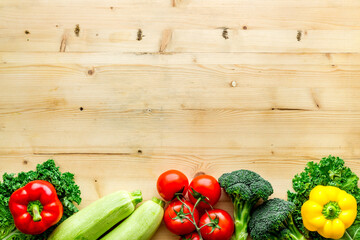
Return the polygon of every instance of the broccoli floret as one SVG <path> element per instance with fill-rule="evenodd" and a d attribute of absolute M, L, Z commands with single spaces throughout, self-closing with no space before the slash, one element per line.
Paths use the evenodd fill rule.
<path fill-rule="evenodd" d="M 292 214 L 295 209 L 295 204 L 286 201 L 281 199 L 275 198 L 265 202 L 254 211 L 251 218 L 249 222 L 249 227 L 250 235 L 253 240 L 303 240 L 307 239 L 298 231 L 293 221 Z"/>
<path fill-rule="evenodd" d="M 235 233 L 234 240 L 246 240 L 248 235 L 247 227 L 250 219 L 250 212 L 253 207 L 260 199 L 267 200 L 269 196 L 273 193 L 273 189 L 270 183 L 264 179 L 258 174 L 249 170 L 238 170 L 230 173 L 226 173 L 222 175 L 219 179 L 220 186 L 223 188 L 230 197 L 234 205 Z"/>

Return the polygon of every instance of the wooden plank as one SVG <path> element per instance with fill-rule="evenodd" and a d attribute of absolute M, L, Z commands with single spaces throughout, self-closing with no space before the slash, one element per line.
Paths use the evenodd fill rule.
<path fill-rule="evenodd" d="M 124 52 L 177 53 L 200 52 L 276 52 L 281 53 L 285 52 L 314 53 L 345 53 L 349 52 L 360 53 L 360 30 L 251 30 L 241 31 L 223 28 L 211 30 L 188 29 L 184 30 L 180 29 L 151 29 L 150 33 L 138 40 L 138 29 L 89 29 L 83 28 L 77 35 L 73 29 L 33 30 L 27 35 L 24 30 L 12 29 L 0 29 L 0 51 L 45 52 Z M 141 36 L 146 33 L 142 31 Z"/>
<path fill-rule="evenodd" d="M 341 2 L 334 0 L 324 0 L 310 1 L 308 0 L 301 2 L 294 0 L 275 0 L 271 2 L 264 0 L 258 0 L 254 1 L 250 0 L 225 0 L 221 2 L 214 0 L 196 0 L 188 1 L 184 0 L 172 1 L 154 0 L 150 2 L 147 0 L 123 0 L 120 2 L 116 0 L 104 0 L 100 2 L 90 2 L 87 0 L 79 0 L 75 2 L 70 0 L 64 0 L 60 2 L 55 2 L 47 3 L 49 2 L 36 1 L 32 4 L 27 1 L 16 0 L 14 1 L 2 1 L 0 6 L 10 8 L 23 8 L 25 9 L 31 7 L 35 4 L 42 6 L 49 6 L 59 8 L 73 6 L 71 7 L 84 8 L 103 8 L 109 6 L 116 8 L 130 9 L 134 7 L 141 8 L 139 7 L 150 8 L 156 6 L 160 8 L 171 8 L 175 7 L 182 8 L 225 8 L 234 8 L 249 7 L 249 5 L 260 7 L 269 6 L 276 7 L 297 7 L 318 8 L 341 7 L 355 7 L 360 6 L 359 2 L 355 0 L 345 0 Z"/>
<path fill-rule="evenodd" d="M 312 65 L 316 66 L 321 65 L 334 65 L 333 67 L 345 65 L 352 66 L 356 69 L 360 62 L 360 53 L 229 53 L 178 53 L 168 54 L 138 52 L 140 53 L 122 53 L 118 52 L 96 53 L 68 53 L 59 52 L 55 53 L 37 52 L 0 52 L 0 67 L 6 67 L 5 64 L 34 65 L 51 65 L 74 64 L 87 66 L 124 64 L 122 65 L 157 65 L 206 64 L 219 64 L 223 65 L 227 64 L 244 65 L 276 65 L 277 69 L 283 65 Z"/>
<path fill-rule="evenodd" d="M 111 111 L 117 109 L 121 111 L 139 109 L 206 109 L 231 109 L 252 111 L 279 109 L 301 110 L 342 111 L 351 110 L 357 112 L 360 108 L 360 94 L 358 90 L 360 73 L 358 66 L 338 65 L 226 65 L 201 64 L 153 65 L 106 65 L 90 66 L 75 64 L 47 65 L 21 65 L 10 63 L 0 65 L 0 112 L 26 112 L 30 110 L 56 110 L 77 111 L 81 106 L 88 110 Z"/>
<path fill-rule="evenodd" d="M 297 173 L 303 170 L 307 161 L 318 161 L 320 158 L 310 157 L 280 157 L 258 156 L 216 155 L 212 156 L 192 155 L 177 155 L 125 156 L 121 155 L 81 154 L 74 155 L 70 154 L 58 155 L 14 155 L 0 156 L 0 176 L 5 172 L 13 172 L 26 171 L 34 169 L 36 165 L 52 157 L 60 167 L 60 171 L 69 171 L 75 173 L 75 180 L 81 187 L 83 201 L 79 208 L 82 208 L 99 198 L 112 192 L 122 189 L 130 191 L 137 189 L 141 190 L 145 200 L 150 199 L 154 196 L 158 196 L 156 189 L 156 178 L 164 171 L 171 168 L 179 169 L 184 172 L 190 180 L 197 172 L 203 172 L 218 177 L 223 173 L 232 171 L 238 169 L 249 169 L 257 172 L 272 183 L 274 190 L 272 197 L 277 197 L 286 199 L 286 191 L 291 188 L 291 179 Z M 162 240 L 177 239 L 179 238 L 166 230 L 163 223 L 154 238 L 155 239 Z M 223 193 L 220 200 L 216 207 L 226 210 L 232 214 L 232 205 L 228 197 Z M 354 172 L 360 172 L 360 162 L 356 159 L 345 159 L 347 166 L 351 167 Z"/>
<path fill-rule="evenodd" d="M 145 153 L 150 154 L 154 153 L 219 154 L 224 152 L 241 155 L 272 155 L 276 154 L 289 156 L 318 154 L 325 155 L 331 153 L 343 156 L 359 156 L 359 145 L 360 117 L 359 113 L 343 111 L 336 112 L 286 111 L 281 110 L 267 111 L 207 110 L 152 110 L 124 111 L 114 108 L 113 110 L 89 109 L 85 108 L 82 112 L 78 108 L 71 111 L 42 109 L 31 109 L 24 111 L 15 110 L 7 113 L 2 113 L 0 117 L 1 141 L 0 154 L 19 153 L 35 153 L 39 154 L 56 153 L 108 153 L 135 154 L 140 150 Z"/>
<path fill-rule="evenodd" d="M 240 8 L 245 6 L 249 6 L 264 7 L 264 6 L 271 7 L 297 7 L 318 8 L 341 7 L 351 7 L 360 6 L 359 2 L 351 0 L 346 0 L 341 2 L 334 0 L 323 0 L 311 1 L 305 0 L 307 1 L 300 2 L 296 0 L 275 0 L 270 2 L 265 0 L 255 0 L 257 1 L 249 0 L 225 0 L 220 2 L 216 0 L 199 0 L 185 1 L 181 0 L 176 2 L 177 7 L 214 7 L 219 8 L 223 7 L 232 8 Z M 143 2 L 143 0 L 137 0 L 134 2 Z"/>
<path fill-rule="evenodd" d="M 168 45 L 167 52 L 297 52 L 301 53 L 308 52 L 315 53 L 320 52 L 324 53 L 339 52 L 360 52 L 359 44 L 360 40 L 360 31 L 356 30 L 310 30 L 306 31 L 296 30 L 250 30 L 246 31 L 228 30 L 219 30 L 221 31 L 207 30 L 202 31 L 194 30 L 186 30 L 180 31 L 174 30 L 172 34 L 172 40 Z"/>
<path fill-rule="evenodd" d="M 360 76 L 360 66 L 352 65 L 304 65 L 300 64 L 296 65 L 278 65 L 268 64 L 264 65 L 242 64 L 170 64 L 164 65 L 142 64 L 130 64 L 92 65 L 92 66 L 76 64 L 11 64 L 0 64 L 0 79 L 6 79 L 10 81 L 0 83 L 3 88 L 10 87 L 20 87 L 16 85 L 20 80 L 22 83 L 21 87 L 26 91 L 26 87 L 35 87 L 32 85 L 42 85 L 45 89 L 49 90 L 57 84 L 60 77 L 64 87 L 70 87 L 71 84 L 78 85 L 82 85 L 95 82 L 101 84 L 112 82 L 125 84 L 125 88 L 131 90 L 153 86 L 159 89 L 169 86 L 180 88 L 190 88 L 195 89 L 200 88 L 213 89 L 211 88 L 228 89 L 230 86 L 234 88 L 238 87 L 243 88 L 274 88 L 278 87 L 283 88 L 336 88 L 343 89 L 360 87 L 360 83 L 358 80 Z M 38 94 L 35 88 L 33 94 Z M 237 84 L 232 86 L 233 80 Z M 145 81 L 148 79 L 152 79 L 152 81 Z M 7 92 L 3 89 L 5 95 Z M 17 75 L 21 72 L 21 76 Z"/>
<path fill-rule="evenodd" d="M 199 0 L 195 1 L 182 0 L 154 1 L 120 1 L 109 0 L 96 3 L 92 1 L 74 1 L 50 2 L 38 1 L 30 3 L 22 0 L 3 0 L 0 4 L 0 28 L 28 30 L 58 28 L 66 29 L 73 28 L 77 24 L 86 29 L 91 27 L 101 29 L 113 26 L 119 29 L 124 28 L 147 28 L 153 25 L 161 28 L 184 29 L 212 29 L 222 27 L 234 29 L 241 29 L 245 26 L 249 29 L 330 29 L 360 29 L 359 3 L 355 0 L 346 0 L 342 1 L 326 0 L 310 1 L 312 0 L 298 1 L 293 0 L 289 1 L 280 0 L 274 1 L 259 0 L 255 1 L 245 0 L 229 0 L 220 2 Z M 145 35 L 149 33 L 145 30 Z"/>

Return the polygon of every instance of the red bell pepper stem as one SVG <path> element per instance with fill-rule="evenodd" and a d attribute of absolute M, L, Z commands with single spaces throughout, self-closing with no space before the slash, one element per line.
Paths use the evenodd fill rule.
<path fill-rule="evenodd" d="M 42 218 L 40 214 L 41 213 L 40 210 L 39 205 L 35 204 L 33 204 L 30 209 L 31 213 L 32 211 L 33 221 L 36 222 L 41 221 Z"/>

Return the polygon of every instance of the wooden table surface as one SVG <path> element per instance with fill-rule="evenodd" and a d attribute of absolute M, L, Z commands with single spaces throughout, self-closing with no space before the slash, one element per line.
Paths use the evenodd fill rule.
<path fill-rule="evenodd" d="M 286 198 L 286 191 L 290 188 L 293 175 L 302 170 L 307 161 L 319 159 L 330 154 L 342 157 L 360 175 L 360 1 L 356 0 L 156 0 L 75 0 L 50 1 L 46 0 L 0 0 L 0 174 L 34 169 L 37 163 L 53 158 L 63 171 L 73 171 L 82 191 L 83 207 L 102 196 L 120 189 L 132 190 L 141 189 L 146 200 L 157 195 L 155 183 L 159 174 L 170 168 L 180 169 L 190 178 L 201 171 L 219 177 L 222 173 L 244 168 L 256 171 L 273 184 L 275 190 L 274 197 Z M 157 240 L 178 239 L 162 227 L 153 239 Z M 228 197 L 222 196 L 219 207 L 232 211 Z"/>

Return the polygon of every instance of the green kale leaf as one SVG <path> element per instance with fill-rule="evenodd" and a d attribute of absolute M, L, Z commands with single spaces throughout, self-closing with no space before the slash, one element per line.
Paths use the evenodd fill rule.
<path fill-rule="evenodd" d="M 326 239 L 316 232 L 310 232 L 304 227 L 301 216 L 301 206 L 309 199 L 309 195 L 312 189 L 318 185 L 330 186 L 334 186 L 339 188 L 354 196 L 357 202 L 358 208 L 360 210 L 360 190 L 358 186 L 358 176 L 352 172 L 350 168 L 345 166 L 344 161 L 338 157 L 335 157 L 330 155 L 330 156 L 324 158 L 318 163 L 308 162 L 304 171 L 294 177 L 292 181 L 294 192 L 288 191 L 288 201 L 295 203 L 296 209 L 293 214 L 295 225 L 303 232 L 305 236 L 314 240 L 321 240 Z M 359 227 L 358 223 L 360 223 L 360 215 L 358 214 L 355 223 L 349 228 L 342 239 L 355 239 L 360 240 L 359 237 L 360 231 L 358 234 L 357 230 Z M 351 238 L 355 236 L 355 238 Z"/>
<path fill-rule="evenodd" d="M 342 238 L 339 239 L 341 240 L 360 240 L 360 222 L 356 221 L 352 226 L 348 228 Z"/>
<path fill-rule="evenodd" d="M 5 173 L 3 176 L 3 180 L 0 184 L 0 239 L 5 240 L 43 240 L 47 238 L 56 227 L 56 226 L 79 210 L 75 204 L 80 204 L 81 200 L 79 186 L 75 183 L 73 174 L 68 172 L 61 173 L 53 160 L 51 158 L 45 162 L 36 166 L 36 171 L 22 172 L 15 174 L 11 174 Z M 8 206 L 9 199 L 12 193 L 33 180 L 44 180 L 50 182 L 55 188 L 58 196 L 63 205 L 64 211 L 63 216 L 59 223 L 53 226 L 40 235 L 29 235 L 19 232 L 16 228 Z"/>

